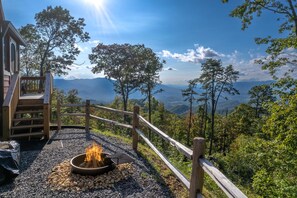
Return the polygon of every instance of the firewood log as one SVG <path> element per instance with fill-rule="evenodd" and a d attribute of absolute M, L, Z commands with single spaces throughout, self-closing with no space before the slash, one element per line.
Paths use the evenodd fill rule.
<path fill-rule="evenodd" d="M 91 159 L 93 168 L 96 168 L 97 166 L 96 159 L 94 155 L 92 155 L 92 161 Z"/>

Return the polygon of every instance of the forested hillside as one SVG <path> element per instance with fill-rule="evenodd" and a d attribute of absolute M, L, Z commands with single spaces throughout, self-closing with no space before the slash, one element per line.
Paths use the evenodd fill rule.
<path fill-rule="evenodd" d="M 74 88 L 78 90 L 78 94 L 80 98 L 85 99 L 90 99 L 100 104 L 107 104 L 111 103 L 114 99 L 116 95 L 113 86 L 112 81 L 105 78 L 97 78 L 93 79 L 76 79 L 72 80 L 58 79 L 54 79 L 54 87 L 60 90 L 62 90 L 66 93 L 70 90 Z M 161 84 L 156 86 L 156 90 L 160 89 L 164 90 L 164 91 L 155 95 L 155 98 L 161 102 L 163 102 L 167 110 L 180 115 L 185 113 L 189 110 L 189 106 L 182 96 L 182 90 L 186 88 L 186 85 L 167 85 Z M 247 103 L 249 99 L 248 91 L 253 87 L 259 85 L 272 83 L 274 81 L 249 81 L 247 82 L 238 82 L 234 83 L 234 87 L 239 90 L 240 94 L 232 97 L 227 100 L 222 99 L 218 107 L 218 111 L 223 112 L 232 109 L 241 103 Z M 135 93 L 131 94 L 131 98 L 136 99 L 143 99 L 144 97 L 139 90 Z M 202 89 L 198 86 L 196 89 L 197 92 L 202 92 Z M 199 103 L 195 103 L 194 106 L 197 107 Z"/>

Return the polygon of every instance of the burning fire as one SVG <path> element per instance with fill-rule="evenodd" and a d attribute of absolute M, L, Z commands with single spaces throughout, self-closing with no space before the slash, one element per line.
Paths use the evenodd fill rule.
<path fill-rule="evenodd" d="M 84 162 L 79 166 L 89 168 L 94 167 L 92 168 L 100 167 L 102 165 L 103 161 L 103 159 L 101 155 L 103 150 L 102 146 L 99 145 L 94 142 L 93 143 L 93 144 L 87 148 L 86 149 L 86 156 Z"/>
<path fill-rule="evenodd" d="M 86 147 L 86 155 L 85 162 L 89 162 L 93 160 L 93 159 L 100 162 L 102 160 L 101 155 L 101 154 L 103 150 L 103 148 L 99 145 L 94 142 L 93 143 L 91 147 L 90 145 L 87 149 Z"/>

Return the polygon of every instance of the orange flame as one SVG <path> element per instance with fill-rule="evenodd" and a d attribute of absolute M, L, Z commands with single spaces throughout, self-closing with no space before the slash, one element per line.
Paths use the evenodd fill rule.
<path fill-rule="evenodd" d="M 93 143 L 91 147 L 90 145 L 87 149 L 86 147 L 86 155 L 85 162 L 91 162 L 93 158 L 97 161 L 100 162 L 102 160 L 101 155 L 101 154 L 103 150 L 103 148 L 99 145 L 94 142 Z"/>

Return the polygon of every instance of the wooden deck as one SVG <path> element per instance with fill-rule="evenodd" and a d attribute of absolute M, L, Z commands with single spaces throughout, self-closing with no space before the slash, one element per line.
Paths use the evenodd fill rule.
<path fill-rule="evenodd" d="M 43 93 L 41 94 L 25 94 L 21 96 L 20 95 L 20 99 L 28 100 L 37 99 L 44 99 L 44 94 Z"/>

